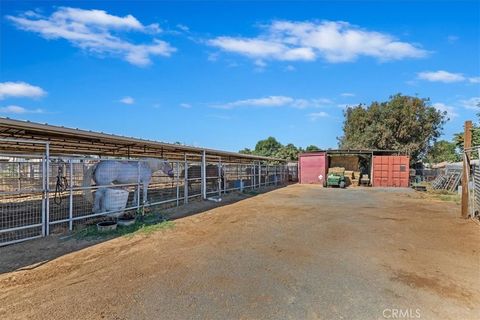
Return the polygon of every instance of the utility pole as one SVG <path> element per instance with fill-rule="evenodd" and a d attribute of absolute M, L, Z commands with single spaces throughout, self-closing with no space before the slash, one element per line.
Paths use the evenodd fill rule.
<path fill-rule="evenodd" d="M 462 186 L 462 198 L 461 217 L 467 219 L 469 214 L 469 200 L 468 202 L 469 194 L 468 185 L 469 181 L 468 181 L 470 174 L 470 151 L 472 139 L 472 121 L 466 121 L 464 128 L 464 150 L 463 163 Z"/>

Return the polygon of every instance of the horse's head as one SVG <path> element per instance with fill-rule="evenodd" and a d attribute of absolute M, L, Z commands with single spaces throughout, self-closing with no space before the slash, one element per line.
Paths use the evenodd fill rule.
<path fill-rule="evenodd" d="M 174 177 L 174 172 L 173 168 L 167 160 L 161 159 L 147 159 L 147 162 L 152 171 L 156 171 L 160 170 L 166 174 L 170 177 Z"/>
<path fill-rule="evenodd" d="M 161 164 L 161 170 L 170 177 L 173 178 L 174 174 L 174 172 L 173 168 L 168 161 L 164 160 L 163 161 Z"/>

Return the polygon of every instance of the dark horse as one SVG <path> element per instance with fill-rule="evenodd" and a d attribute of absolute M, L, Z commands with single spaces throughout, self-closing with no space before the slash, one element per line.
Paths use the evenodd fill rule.
<path fill-rule="evenodd" d="M 207 188 L 210 191 L 214 190 L 218 191 L 218 178 L 220 178 L 221 185 L 221 190 L 225 189 L 224 188 L 224 175 L 225 177 L 224 167 L 218 165 L 214 164 L 208 164 L 206 167 L 206 175 L 207 179 L 206 180 Z M 192 188 L 195 183 L 201 183 L 201 166 L 199 165 L 188 166 L 188 179 L 195 179 L 188 181 L 188 186 L 189 192 Z M 185 169 L 180 173 L 180 178 L 185 178 Z"/>

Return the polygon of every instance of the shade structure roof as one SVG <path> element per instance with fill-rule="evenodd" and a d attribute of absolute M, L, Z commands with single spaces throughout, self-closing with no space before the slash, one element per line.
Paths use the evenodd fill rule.
<path fill-rule="evenodd" d="M 186 156 L 192 158 L 198 157 L 205 151 L 207 159 L 237 162 L 266 161 L 276 161 L 285 162 L 281 159 L 243 154 L 206 148 L 188 146 L 179 144 L 174 144 L 151 140 L 142 139 L 80 129 L 11 119 L 0 117 L 0 153 L 17 154 L 28 153 L 28 154 L 45 152 L 45 146 L 39 142 L 48 142 L 51 155 L 93 155 L 103 157 L 156 157 L 171 160 L 183 160 Z"/>

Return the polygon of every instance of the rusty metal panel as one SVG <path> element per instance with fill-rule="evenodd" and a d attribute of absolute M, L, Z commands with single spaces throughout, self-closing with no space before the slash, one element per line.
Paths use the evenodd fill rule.
<path fill-rule="evenodd" d="M 324 184 L 325 179 L 326 167 L 326 153 L 313 153 L 311 154 L 304 154 L 300 155 L 299 160 L 300 184 Z"/>
<path fill-rule="evenodd" d="M 409 156 L 373 156 L 373 187 L 409 187 Z"/>

